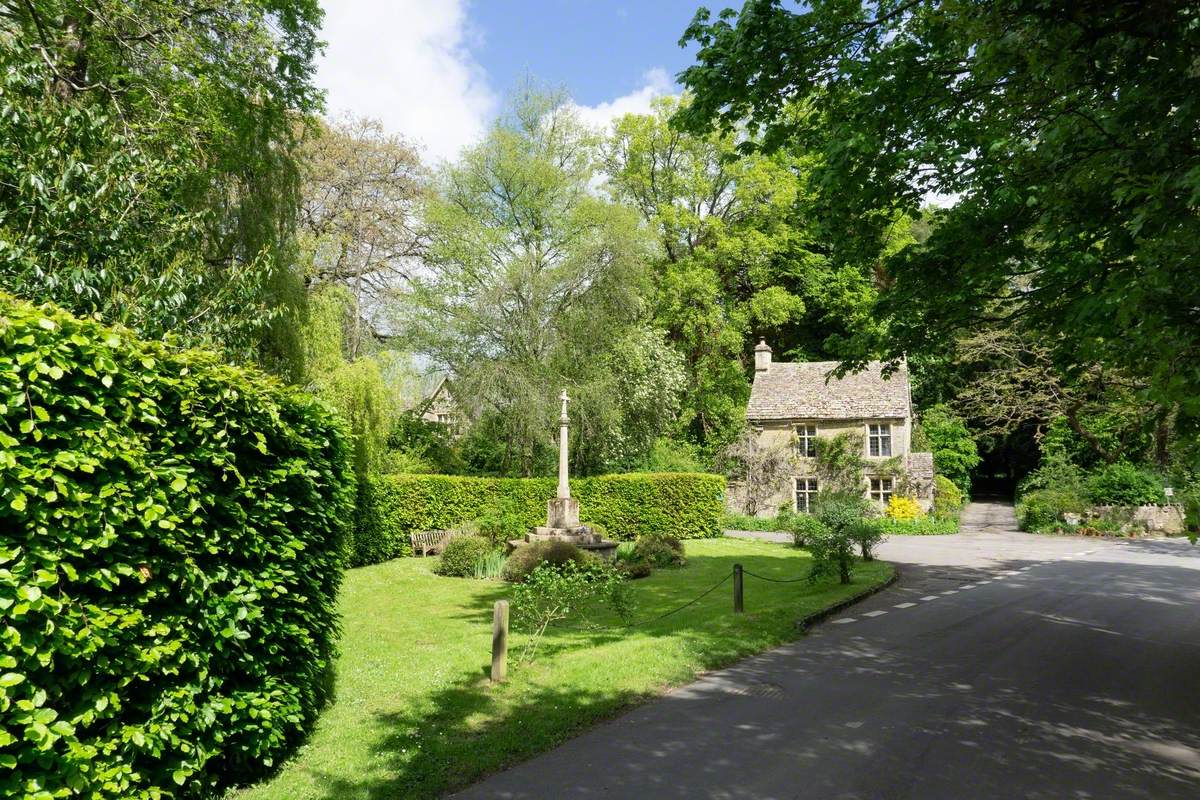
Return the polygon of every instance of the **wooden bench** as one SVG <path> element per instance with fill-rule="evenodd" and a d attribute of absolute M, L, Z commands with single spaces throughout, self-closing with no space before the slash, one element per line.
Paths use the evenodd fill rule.
<path fill-rule="evenodd" d="M 413 532 L 410 536 L 413 554 L 419 553 L 423 556 L 440 553 L 450 539 L 462 533 L 456 530 L 432 530 L 428 531 Z"/>

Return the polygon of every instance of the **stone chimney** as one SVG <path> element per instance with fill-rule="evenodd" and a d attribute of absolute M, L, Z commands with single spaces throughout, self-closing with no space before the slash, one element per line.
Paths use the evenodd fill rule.
<path fill-rule="evenodd" d="M 772 361 L 772 349 L 766 344 L 765 339 L 760 339 L 759 343 L 755 348 L 755 369 L 756 373 L 764 373 L 769 371 Z"/>

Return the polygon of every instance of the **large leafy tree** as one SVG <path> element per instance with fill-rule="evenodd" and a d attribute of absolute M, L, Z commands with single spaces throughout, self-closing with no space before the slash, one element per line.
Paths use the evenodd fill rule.
<path fill-rule="evenodd" d="M 434 192 L 422 213 L 429 234 L 422 267 L 413 271 L 396 300 L 396 324 L 408 343 L 454 376 L 455 396 L 479 422 L 475 431 L 497 447 L 474 443 L 470 449 L 490 451 L 484 468 L 530 475 L 552 465 L 559 392 L 565 386 L 573 392 L 576 432 L 573 454 L 577 469 L 595 470 L 634 458 L 674 417 L 680 370 L 670 349 L 656 346 L 663 334 L 650 330 L 645 298 L 650 245 L 634 211 L 600 197 L 594 189 L 598 137 L 580 123 L 564 97 L 528 89 L 520 94 L 484 140 L 438 174 Z"/>
<path fill-rule="evenodd" d="M 770 153 L 739 154 L 742 131 L 687 133 L 670 124 L 672 115 L 688 107 L 687 99 L 661 98 L 649 115 L 627 115 L 616 122 L 604 149 L 604 167 L 614 196 L 636 207 L 658 236 L 661 254 L 655 274 L 655 315 L 685 359 L 689 384 L 680 425 L 691 438 L 706 444 L 729 441 L 740 425 L 749 388 L 746 367 L 756 336 L 767 336 L 780 356 L 807 359 L 826 357 L 837 340 L 872 322 L 868 313 L 877 293 L 871 265 L 834 250 L 822 217 L 816 213 L 811 175 L 816 157 L 785 147 Z"/>
<path fill-rule="evenodd" d="M 799 141 L 824 153 L 818 175 L 833 213 L 867 223 L 878 210 L 914 210 L 930 192 L 951 198 L 924 244 L 897 252 L 885 266 L 894 283 L 881 299 L 878 311 L 890 319 L 886 337 L 861 342 L 860 356 L 878 348 L 896 357 L 985 320 L 1019 321 L 1052 347 L 1055 366 L 1069 374 L 1099 361 L 1145 379 L 1147 396 L 1200 415 L 1200 289 L 1193 261 L 1200 248 L 1200 97 L 1194 86 L 1200 52 L 1200 8 L 1193 2 L 1089 2 L 894 0 L 868 3 L 816 0 L 794 12 L 777 0 L 749 0 L 740 12 L 699 12 L 684 38 L 699 43 L 698 62 L 681 76 L 696 97 L 679 119 L 693 131 L 748 126 L 747 149 L 776 148 Z M 798 119 L 790 110 L 804 103 L 814 114 Z"/>
<path fill-rule="evenodd" d="M 320 107 L 320 94 L 311 81 L 321 10 L 316 0 L 0 0 L 0 281 L 12 292 L 129 324 L 148 337 L 169 333 L 222 346 L 231 356 L 275 362 L 284 352 L 267 344 L 283 300 L 296 215 L 298 178 L 295 163 L 297 120 Z"/>
<path fill-rule="evenodd" d="M 401 138 L 386 133 L 378 121 L 350 117 L 311 125 L 303 138 L 300 159 L 302 179 L 298 243 L 304 264 L 304 281 L 310 288 L 335 283 L 348 289 L 353 302 L 353 323 L 346 332 L 348 356 L 353 359 L 370 351 L 371 342 L 379 333 L 371 323 L 380 316 L 381 301 L 401 285 L 406 273 L 422 252 L 423 239 L 417 219 L 418 208 L 428 187 L 428 175 L 415 148 Z"/>

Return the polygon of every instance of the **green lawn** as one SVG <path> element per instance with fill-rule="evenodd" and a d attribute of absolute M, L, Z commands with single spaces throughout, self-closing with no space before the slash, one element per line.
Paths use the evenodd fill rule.
<path fill-rule="evenodd" d="M 795 619 L 888 579 L 893 569 L 883 562 L 860 564 L 851 586 L 770 583 L 746 577 L 744 615 L 733 615 L 731 581 L 687 609 L 658 622 L 621 633 L 560 630 L 548 635 L 533 665 L 511 667 L 509 682 L 498 688 L 489 686 L 491 604 L 508 595 L 505 583 L 438 577 L 431 573 L 432 559 L 402 559 L 349 572 L 341 601 L 345 619 L 336 703 L 325 713 L 309 744 L 271 780 L 232 794 L 238 800 L 289 800 L 434 797 L 551 747 L 597 721 L 693 678 L 696 674 L 796 637 Z M 733 539 L 687 542 L 688 567 L 661 571 L 634 583 L 635 619 L 647 619 L 691 600 L 741 563 L 749 571 L 780 578 L 806 574 L 809 561 L 805 553 L 789 546 Z M 509 650 L 514 656 L 522 642 L 518 635 Z"/>

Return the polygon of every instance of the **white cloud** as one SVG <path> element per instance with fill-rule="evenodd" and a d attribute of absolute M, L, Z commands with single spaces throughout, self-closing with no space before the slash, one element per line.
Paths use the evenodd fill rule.
<path fill-rule="evenodd" d="M 644 114 L 650 111 L 652 100 L 660 96 L 677 93 L 677 88 L 669 75 L 664 69 L 657 67 L 647 71 L 643 76 L 643 85 L 627 94 L 593 106 L 576 105 L 580 118 L 589 125 L 606 129 L 616 118 L 631 113 Z"/>
<path fill-rule="evenodd" d="M 390 132 L 399 134 L 422 146 L 432 159 L 453 159 L 463 147 L 481 139 L 499 103 L 483 71 L 469 50 L 480 34 L 471 29 L 464 0 L 323 0 L 326 14 L 322 36 L 329 43 L 324 57 L 319 64 L 316 83 L 327 90 L 327 110 L 334 115 L 344 112 L 379 119 Z"/>

